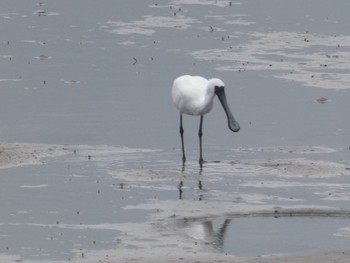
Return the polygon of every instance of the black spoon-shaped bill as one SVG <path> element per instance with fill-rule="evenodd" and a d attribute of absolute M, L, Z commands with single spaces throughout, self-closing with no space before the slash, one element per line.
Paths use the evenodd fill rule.
<path fill-rule="evenodd" d="M 228 128 L 234 132 L 238 132 L 240 130 L 240 126 L 233 116 L 227 103 L 224 87 L 215 87 L 215 93 L 218 97 L 226 114 L 228 121 Z"/>

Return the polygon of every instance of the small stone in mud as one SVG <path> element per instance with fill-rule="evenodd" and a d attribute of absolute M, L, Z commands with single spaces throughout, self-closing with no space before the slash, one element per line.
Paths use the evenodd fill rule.
<path fill-rule="evenodd" d="M 40 54 L 38 58 L 41 60 L 44 60 L 49 59 L 49 56 L 45 54 L 41 54 L 41 56 Z"/>
<path fill-rule="evenodd" d="M 38 10 L 37 12 L 38 16 L 46 16 L 47 14 L 48 13 L 44 10 Z"/>
<path fill-rule="evenodd" d="M 321 97 L 316 100 L 316 101 L 321 104 L 324 104 L 330 101 L 328 99 L 324 97 Z"/>

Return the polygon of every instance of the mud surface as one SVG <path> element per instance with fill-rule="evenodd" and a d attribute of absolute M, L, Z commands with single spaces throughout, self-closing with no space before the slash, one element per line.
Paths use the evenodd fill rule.
<path fill-rule="evenodd" d="M 196 163 L 189 163 L 184 170 L 175 170 L 177 164 L 161 158 L 164 153 L 159 150 L 133 149 L 124 147 L 106 146 L 25 144 L 1 143 L 1 152 L 2 180 L 10 187 L 2 192 L 3 213 L 0 227 L 4 244 L 2 259 L 9 262 L 19 260 L 30 262 L 64 262 L 68 260 L 78 262 L 120 262 L 133 260 L 140 262 L 165 261 L 236 262 L 278 262 L 282 260 L 297 262 L 302 259 L 312 262 L 326 262 L 335 259 L 345 263 L 348 258 L 350 210 L 345 205 L 349 198 L 350 183 L 346 183 L 350 173 L 349 164 L 303 158 L 265 159 L 247 159 L 206 163 L 201 171 Z M 334 153 L 334 149 L 307 146 L 292 148 L 298 155 L 305 156 Z M 252 151 L 290 152 L 291 148 L 272 147 L 257 149 L 242 149 L 242 154 Z M 272 256 L 277 253 L 286 255 Z"/>

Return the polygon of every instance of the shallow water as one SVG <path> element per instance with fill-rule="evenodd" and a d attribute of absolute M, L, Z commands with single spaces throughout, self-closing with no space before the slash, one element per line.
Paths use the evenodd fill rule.
<path fill-rule="evenodd" d="M 220 218 L 210 221 L 204 221 L 187 222 L 183 224 L 184 232 L 198 242 L 204 239 L 205 243 L 203 245 L 204 249 L 218 253 L 226 253 L 244 256 L 256 256 L 267 255 L 279 251 L 279 253 L 294 253 L 302 251 L 329 250 L 346 250 L 349 243 L 346 237 L 340 237 L 334 236 L 340 226 L 349 226 L 349 220 L 339 219 L 311 218 L 292 218 Z M 321 227 L 322 231 L 319 231 Z"/>
<path fill-rule="evenodd" d="M 1 252 L 7 255 L 15 255 L 24 260 L 81 260 L 95 256 L 101 260 L 106 254 L 115 257 L 135 248 L 139 256 L 146 254 L 150 247 L 162 247 L 190 253 L 224 253 L 242 256 L 258 256 L 263 254 L 346 249 L 349 244 L 350 231 L 347 204 L 349 200 L 349 165 L 326 161 L 304 159 L 305 153 L 291 154 L 300 158 L 286 158 L 278 160 L 252 158 L 252 159 L 206 163 L 201 171 L 196 162 L 190 163 L 182 170 L 177 161 L 172 161 L 179 153 L 166 154 L 162 151 L 136 149 L 107 146 L 62 146 L 67 154 L 41 159 L 40 164 L 2 169 L 2 185 L 7 185 L 0 193 L 2 207 L 0 228 L 3 247 Z M 326 148 L 296 148 L 301 152 L 320 152 L 311 155 L 321 155 L 331 150 Z M 292 150 L 280 148 L 269 149 L 279 151 Z M 56 147 L 47 146 L 50 150 Z"/>
<path fill-rule="evenodd" d="M 1 253 L 34 260 L 62 260 L 83 258 L 112 250 L 138 248 L 139 254 L 148 246 L 144 240 L 152 240 L 155 247 L 165 243 L 170 248 L 183 246 L 192 251 L 209 251 L 212 246 L 185 235 L 176 236 L 177 228 L 168 235 L 183 241 L 180 245 L 172 239 L 163 240 L 161 232 L 153 231 L 152 224 L 160 220 L 160 226 L 177 224 L 167 218 L 190 217 L 198 223 L 209 217 L 215 225 L 230 219 L 224 245 L 218 247 L 216 252 L 253 257 L 262 254 L 346 248 L 349 244 L 349 235 L 337 236 L 338 230 L 350 226 L 347 218 L 276 218 L 271 217 L 231 218 L 236 211 L 231 202 L 252 206 L 254 211 L 294 205 L 339 208 L 347 208 L 349 200 L 349 137 L 350 125 L 348 121 L 349 81 L 350 18 L 347 13 L 350 7 L 347 1 L 311 1 L 305 2 L 272 1 L 162 1 L 157 3 L 152 1 L 79 1 L 45 1 L 2 1 L 0 14 L 2 38 L 0 53 L 0 135 L 2 141 L 56 144 L 92 145 L 90 152 L 77 147 L 77 152 L 46 160 L 39 165 L 1 169 L 1 198 L 0 227 Z M 172 104 L 170 92 L 173 78 L 185 73 L 222 78 L 226 84 L 226 94 L 232 111 L 243 129 L 235 135 L 226 128 L 225 116 L 217 101 L 212 112 L 204 118 L 204 158 L 208 160 L 201 172 L 198 166 L 198 118 L 185 116 L 184 120 L 185 136 L 188 163 L 182 172 L 178 114 Z M 243 246 L 254 241 L 265 243 L 265 247 Z M 114 149 L 113 145 L 127 146 L 130 151 Z M 133 234 L 132 228 L 145 230 Z M 305 229 L 300 237 L 298 229 Z"/>

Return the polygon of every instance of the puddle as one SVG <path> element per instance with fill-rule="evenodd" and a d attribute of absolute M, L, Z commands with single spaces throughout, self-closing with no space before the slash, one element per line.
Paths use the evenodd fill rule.
<path fill-rule="evenodd" d="M 273 254 L 276 250 L 282 253 L 291 253 L 321 250 L 341 249 L 346 250 L 349 244 L 349 240 L 345 238 L 347 233 L 346 229 L 339 228 L 343 225 L 349 226 L 349 219 L 326 218 L 298 217 L 277 218 L 273 219 L 269 218 L 249 218 L 221 218 L 202 220 L 183 220 L 178 223 L 178 230 L 182 235 L 187 237 L 198 246 L 202 246 L 203 250 L 249 257 Z M 323 231 L 318 231 L 320 226 Z"/>

